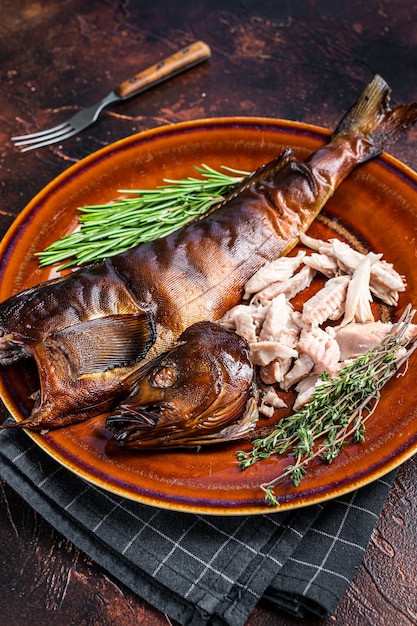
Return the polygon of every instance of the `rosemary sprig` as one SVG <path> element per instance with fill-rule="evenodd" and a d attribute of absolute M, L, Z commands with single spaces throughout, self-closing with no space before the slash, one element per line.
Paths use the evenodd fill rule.
<path fill-rule="evenodd" d="M 417 346 L 417 341 L 409 347 L 410 339 L 406 334 L 415 312 L 408 306 L 399 320 L 381 342 L 372 349 L 340 370 L 337 377 L 331 378 L 327 373 L 323 374 L 310 402 L 298 411 L 280 421 L 269 435 L 253 442 L 253 447 L 249 452 L 237 451 L 240 467 L 244 469 L 263 459 L 290 452 L 294 457 L 294 463 L 285 468 L 284 472 L 268 483 L 260 486 L 265 493 L 265 502 L 276 507 L 279 503 L 274 493 L 274 487 L 290 477 L 296 487 L 306 474 L 308 465 L 314 459 L 319 458 L 328 463 L 338 456 L 343 447 L 351 442 L 365 442 L 366 424 L 376 409 L 380 396 L 381 389 L 408 359 Z"/>
<path fill-rule="evenodd" d="M 92 205 L 79 208 L 79 230 L 69 234 L 54 242 L 43 251 L 37 253 L 41 267 L 63 262 L 60 269 L 100 260 L 124 251 L 140 243 L 149 241 L 167 235 L 205 212 L 214 205 L 220 202 L 229 191 L 247 176 L 248 172 L 222 167 L 230 174 L 222 173 L 204 164 L 200 167 L 195 167 L 202 178 L 190 177 L 178 180 L 164 179 L 165 184 L 152 189 L 130 190 L 119 190 L 119 193 L 135 197 L 127 197 L 102 205 Z"/>

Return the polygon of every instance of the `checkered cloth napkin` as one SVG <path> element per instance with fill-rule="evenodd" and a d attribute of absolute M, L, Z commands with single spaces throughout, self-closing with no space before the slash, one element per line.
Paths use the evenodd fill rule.
<path fill-rule="evenodd" d="M 5 430 L 0 432 L 0 474 L 37 512 L 109 573 L 171 618 L 184 625 L 219 625 L 242 626 L 261 597 L 266 598 L 278 608 L 299 616 L 332 614 L 354 575 L 368 543 L 385 498 L 393 481 L 395 472 L 359 490 L 324 504 L 287 512 L 270 513 L 258 516 L 223 517 L 189 514 L 154 508 L 118 497 L 89 484 L 68 471 L 39 449 L 23 431 Z"/>

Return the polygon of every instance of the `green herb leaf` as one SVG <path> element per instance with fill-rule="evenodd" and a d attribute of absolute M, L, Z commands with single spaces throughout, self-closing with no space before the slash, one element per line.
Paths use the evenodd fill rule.
<path fill-rule="evenodd" d="M 65 236 L 37 254 L 41 267 L 59 263 L 63 263 L 59 269 L 67 268 L 101 260 L 127 250 L 141 243 L 153 240 L 169 234 L 204 213 L 223 200 L 225 196 L 250 173 L 223 167 L 228 174 L 216 170 L 204 164 L 200 167 L 195 167 L 202 178 L 189 177 L 179 180 L 164 179 L 165 184 L 153 189 L 131 190 L 119 190 L 119 193 L 129 196 L 103 205 L 92 205 L 79 208 L 79 230 Z"/>

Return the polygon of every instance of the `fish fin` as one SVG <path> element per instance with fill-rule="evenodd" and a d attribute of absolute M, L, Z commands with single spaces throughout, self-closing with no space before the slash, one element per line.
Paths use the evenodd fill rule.
<path fill-rule="evenodd" d="M 375 75 L 373 79 L 366 87 L 356 102 L 349 110 L 340 122 L 333 134 L 332 139 L 353 134 L 366 139 L 367 147 L 363 152 L 363 159 L 359 158 L 358 163 L 369 159 L 378 155 L 397 139 L 398 135 L 412 126 L 417 120 L 417 103 L 413 103 L 390 107 L 390 101 L 391 89 L 380 75 Z"/>
<path fill-rule="evenodd" d="M 194 221 L 198 221 L 206 217 L 219 209 L 224 205 L 245 192 L 250 186 L 258 184 L 270 178 L 271 178 L 286 167 L 290 161 L 294 161 L 296 160 L 292 149 L 289 148 L 285 150 L 278 156 L 272 160 L 262 165 L 247 176 L 233 188 L 219 203 L 214 205 L 207 211 L 203 215 L 196 217 Z"/>
<path fill-rule="evenodd" d="M 234 188 L 231 191 L 225 198 L 224 202 L 228 202 L 233 198 L 239 195 L 245 191 L 252 185 L 266 180 L 274 176 L 288 165 L 289 162 L 295 160 L 294 154 L 292 149 L 286 149 L 278 156 L 272 160 L 262 165 L 245 178 Z"/>
<path fill-rule="evenodd" d="M 54 333 L 32 347 L 39 374 L 40 389 L 34 398 L 35 404 L 30 416 L 17 425 L 38 430 L 58 427 L 79 422 L 112 409 L 118 397 L 126 392 L 124 381 L 139 360 L 143 358 L 155 340 L 155 333 L 152 319 L 145 311 L 137 314 L 118 314 L 103 318 L 98 318 L 72 326 Z M 80 397 L 84 398 L 81 406 L 79 401 Z"/>
<path fill-rule="evenodd" d="M 66 328 L 55 333 L 45 341 L 49 344 L 54 343 L 66 356 L 73 372 L 76 377 L 97 373 L 138 362 L 144 358 L 155 340 L 155 330 L 151 316 L 146 311 L 138 314 L 117 314 L 102 318 L 97 318 Z"/>

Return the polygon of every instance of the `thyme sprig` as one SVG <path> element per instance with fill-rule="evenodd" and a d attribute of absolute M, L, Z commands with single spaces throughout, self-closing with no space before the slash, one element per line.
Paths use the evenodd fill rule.
<path fill-rule="evenodd" d="M 43 251 L 37 253 L 41 267 L 63 262 L 61 269 L 101 260 L 126 250 L 140 243 L 150 241 L 166 235 L 186 224 L 220 202 L 229 191 L 247 176 L 248 172 L 222 167 L 227 173 L 216 170 L 204 164 L 195 168 L 202 178 L 190 177 L 178 180 L 164 179 L 164 184 L 152 189 L 123 189 L 118 192 L 128 196 L 105 204 L 84 206 L 79 208 L 79 229 L 54 242 Z"/>
<path fill-rule="evenodd" d="M 289 477 L 297 487 L 307 472 L 307 467 L 313 459 L 318 458 L 329 464 L 337 457 L 344 446 L 365 441 L 366 423 L 372 416 L 379 402 L 381 389 L 408 359 L 417 347 L 417 341 L 410 346 L 411 338 L 407 332 L 415 312 L 408 306 L 399 320 L 381 342 L 372 349 L 341 369 L 336 377 L 332 378 L 326 372 L 321 376 L 311 401 L 298 411 L 280 420 L 274 429 L 268 436 L 254 441 L 250 452 L 237 451 L 240 468 L 245 469 L 257 462 L 275 455 L 292 454 L 295 461 L 285 468 L 284 472 L 268 483 L 262 484 L 261 488 L 265 493 L 265 501 L 274 507 L 280 504 L 274 492 L 274 487 Z"/>

